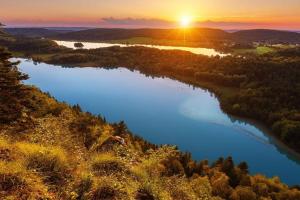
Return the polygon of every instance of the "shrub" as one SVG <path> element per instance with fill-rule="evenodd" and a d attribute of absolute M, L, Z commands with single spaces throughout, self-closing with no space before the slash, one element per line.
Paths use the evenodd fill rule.
<path fill-rule="evenodd" d="M 243 187 L 239 186 L 231 193 L 233 194 L 231 194 L 229 199 L 232 200 L 256 200 L 257 197 L 255 193 L 250 189 L 252 188 L 247 187 Z"/>
<path fill-rule="evenodd" d="M 253 189 L 254 191 L 257 195 L 267 197 L 268 195 L 268 186 L 264 183 L 256 183 L 253 185 Z"/>
<path fill-rule="evenodd" d="M 29 199 L 51 199 L 49 195 L 47 190 L 48 190 L 46 186 L 41 183 L 40 179 L 36 176 L 27 171 L 20 163 L 14 162 L 0 162 L 0 199 L 14 199 L 18 200 Z"/>
<path fill-rule="evenodd" d="M 103 122 L 98 119 L 100 118 L 97 118 L 87 113 L 81 113 L 70 125 L 69 127 L 71 131 L 77 134 L 84 144 L 86 148 L 90 148 L 97 143 L 102 136 L 105 135 L 107 125 L 102 127 Z M 79 107 L 75 108 L 75 112 L 78 112 Z"/>
<path fill-rule="evenodd" d="M 183 177 L 178 176 L 174 176 L 169 178 L 164 181 L 165 183 L 163 186 L 164 190 L 168 191 L 170 194 L 172 199 L 176 200 L 189 199 L 198 199 L 196 194 L 188 181 Z M 208 193 L 206 197 L 208 198 L 211 196 Z"/>
<path fill-rule="evenodd" d="M 102 154 L 98 154 L 92 158 L 91 164 L 92 170 L 95 173 L 99 175 L 105 175 L 114 173 L 119 172 L 123 172 L 127 170 L 127 169 L 124 163 L 122 162 L 116 157 L 113 154 L 109 153 L 100 153 Z"/>
<path fill-rule="evenodd" d="M 163 161 L 162 160 L 162 164 L 165 166 L 165 172 L 164 170 L 163 175 L 168 176 L 179 175 L 183 175 L 184 173 L 184 169 L 182 165 L 179 160 L 178 160 L 175 158 L 170 158 L 170 159 Z"/>
<path fill-rule="evenodd" d="M 89 192 L 92 186 L 93 182 L 92 178 L 90 177 L 92 176 L 85 174 L 87 175 L 83 175 L 79 181 L 79 182 L 76 186 L 76 190 L 75 188 L 76 194 L 76 199 L 84 199 L 85 194 Z"/>
<path fill-rule="evenodd" d="M 137 200 L 155 200 L 153 195 L 152 195 L 150 191 L 148 191 L 145 189 L 141 189 L 139 190 L 138 190 L 136 195 L 135 198 Z"/>
<path fill-rule="evenodd" d="M 209 181 L 207 177 L 202 177 L 198 176 L 200 177 L 193 177 L 190 182 L 190 184 L 197 196 L 201 199 L 206 199 L 211 196 L 212 192 L 212 188 Z"/>
<path fill-rule="evenodd" d="M 165 179 L 156 177 L 149 177 L 143 180 L 142 181 L 140 188 L 138 191 L 143 191 L 151 197 L 152 197 L 157 200 L 169 200 L 173 199 L 171 196 L 170 191 L 166 190 L 166 188 L 164 184 L 165 183 Z"/>
<path fill-rule="evenodd" d="M 34 144 L 22 143 L 16 144 L 25 155 L 25 165 L 28 169 L 33 170 L 39 173 L 43 176 L 44 181 L 50 184 L 59 185 L 63 185 L 66 181 L 69 176 L 70 167 L 64 151 L 60 148 L 56 147 L 45 147 L 38 145 Z"/>
<path fill-rule="evenodd" d="M 22 167 L 17 165 L 16 163 L 12 163 L 8 164 L 3 162 L 0 162 L 0 191 L 5 192 L 15 191 L 25 187 L 26 186 L 26 182 L 23 176 L 24 171 L 23 171 Z"/>
<path fill-rule="evenodd" d="M 13 155 L 12 155 L 13 153 L 11 147 L 11 146 L 5 139 L 1 138 L 0 139 L 0 161 L 12 161 L 13 159 Z"/>
<path fill-rule="evenodd" d="M 85 198 L 91 200 L 114 200 L 125 199 L 129 199 L 128 194 L 124 191 L 123 187 L 119 182 L 115 180 L 111 177 L 107 177 L 100 179 L 94 183 L 92 188 Z"/>
<path fill-rule="evenodd" d="M 223 173 L 219 172 L 215 172 L 215 173 L 211 178 L 210 180 L 212 188 L 212 194 L 216 196 L 219 196 L 226 199 L 230 194 L 232 189 L 229 184 L 229 177 Z"/>

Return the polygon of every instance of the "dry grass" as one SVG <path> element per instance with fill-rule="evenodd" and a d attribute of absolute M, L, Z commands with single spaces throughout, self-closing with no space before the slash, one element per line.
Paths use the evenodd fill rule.
<path fill-rule="evenodd" d="M 18 162 L 0 162 L 0 199 L 14 199 L 18 200 L 47 198 L 52 199 L 50 194 L 46 185 L 42 183 L 41 179 L 33 173 L 31 173 L 23 166 Z"/>
<path fill-rule="evenodd" d="M 111 174 L 122 173 L 126 171 L 128 171 L 126 165 L 118 158 L 113 154 L 111 153 L 100 153 L 102 154 L 97 154 L 92 158 L 91 163 L 91 167 L 93 172 L 98 175 L 107 175 Z"/>
<path fill-rule="evenodd" d="M 96 181 L 95 182 L 92 187 L 89 193 L 87 194 L 86 199 L 97 200 L 121 200 L 125 199 L 124 200 L 130 199 L 130 198 L 126 190 L 126 189 L 125 185 L 120 182 L 116 180 L 112 177 L 102 177 Z"/>
<path fill-rule="evenodd" d="M 28 169 L 38 173 L 42 176 L 45 182 L 49 184 L 59 185 L 63 185 L 67 180 L 70 175 L 70 168 L 69 161 L 66 156 L 66 153 L 61 148 L 57 147 L 46 147 L 39 145 L 35 144 L 23 143 L 17 143 L 16 145 L 20 150 L 24 156 L 24 164 L 26 167 Z"/>

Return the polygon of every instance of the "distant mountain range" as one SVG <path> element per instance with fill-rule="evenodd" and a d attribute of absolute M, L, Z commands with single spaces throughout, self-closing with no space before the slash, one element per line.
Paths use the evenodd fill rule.
<path fill-rule="evenodd" d="M 8 33 L 12 35 L 24 36 L 27 37 L 46 37 L 55 35 L 63 33 L 65 33 L 73 31 L 73 30 L 55 29 L 37 28 L 5 28 L 4 30 Z"/>
<path fill-rule="evenodd" d="M 142 37 L 155 39 L 174 40 L 182 40 L 185 34 L 186 40 L 191 42 L 218 41 L 252 42 L 281 43 L 295 43 L 300 44 L 300 33 L 289 31 L 284 31 L 263 29 L 224 31 L 219 29 L 203 28 L 195 28 L 184 31 L 183 29 L 124 29 L 88 28 L 61 28 L 4 28 L 5 31 L 13 35 L 20 35 L 28 37 L 47 37 L 62 40 L 94 41 L 116 40 L 129 39 L 129 38 Z"/>
<path fill-rule="evenodd" d="M 244 30 L 231 33 L 233 39 L 239 41 L 259 42 L 263 42 L 264 41 L 272 43 L 279 43 L 283 42 L 294 43 L 300 43 L 300 34 L 295 32 L 284 31 L 272 30 L 257 29 L 255 30 Z"/>

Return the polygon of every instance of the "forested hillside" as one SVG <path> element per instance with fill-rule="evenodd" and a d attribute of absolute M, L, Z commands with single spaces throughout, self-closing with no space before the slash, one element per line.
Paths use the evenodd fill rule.
<path fill-rule="evenodd" d="M 296 44 L 300 44 L 300 34 L 296 32 L 282 31 L 275 30 L 259 29 L 254 29 L 252 30 L 245 30 L 239 31 L 232 33 L 232 38 L 236 41 L 243 42 L 241 43 L 254 42 L 263 42 L 273 44 L 298 43 Z"/>
<path fill-rule="evenodd" d="M 110 40 L 125 39 L 135 37 L 148 37 L 158 39 L 170 39 L 181 40 L 183 39 L 184 31 L 179 29 L 106 29 L 101 28 L 95 29 L 86 30 L 65 34 L 61 34 L 56 37 L 63 39 L 77 39 L 82 40 L 86 39 L 91 40 Z M 228 38 L 229 34 L 224 31 L 216 29 L 202 28 L 195 28 L 185 31 L 191 41 L 196 41 L 208 39 L 216 39 L 222 40 Z"/>
<path fill-rule="evenodd" d="M 48 37 L 54 35 L 59 34 L 59 32 L 42 28 L 6 28 L 5 31 L 10 34 L 15 35 L 21 36 L 34 37 Z"/>
<path fill-rule="evenodd" d="M 232 42 L 243 43 L 248 43 L 259 42 L 271 44 L 285 43 L 300 44 L 300 34 L 295 32 L 282 31 L 274 30 L 265 30 L 261 29 L 249 30 L 238 31 L 233 33 L 229 33 L 219 29 L 201 28 L 179 29 L 106 29 L 100 28 L 98 29 L 93 29 L 85 30 L 74 32 L 59 34 L 53 37 L 60 40 L 68 40 L 91 41 L 119 40 L 139 37 L 163 40 L 168 40 L 183 41 L 185 37 L 186 42 L 198 42 L 199 44 L 203 44 L 207 43 L 217 45 L 220 43 Z"/>
<path fill-rule="evenodd" d="M 131 134 L 124 123 L 109 124 L 101 117 L 82 112 L 79 106 L 71 107 L 63 103 L 59 103 L 47 94 L 42 93 L 38 89 L 22 85 L 20 81 L 28 78 L 16 69 L 17 63 L 10 62 L 11 54 L 1 48 L 0 53 L 0 163 L 0 199 L 92 199 L 96 200 L 109 199 L 162 199 L 176 199 L 180 200 L 191 199 L 206 199 L 217 200 L 221 199 L 240 200 L 266 199 L 283 200 L 294 200 L 300 198 L 300 191 L 296 188 L 291 188 L 281 183 L 278 178 L 268 179 L 261 175 L 249 176 L 247 163 L 234 164 L 232 158 L 222 158 L 210 165 L 207 161 L 193 162 L 190 154 L 179 152 L 175 147 L 169 146 L 157 147 Z"/>
<path fill-rule="evenodd" d="M 48 37 L 60 34 L 87 29 L 88 28 L 79 28 L 75 27 L 63 28 L 58 28 L 52 27 L 54 28 L 4 28 L 4 31 L 10 34 L 15 36 L 32 37 Z"/>

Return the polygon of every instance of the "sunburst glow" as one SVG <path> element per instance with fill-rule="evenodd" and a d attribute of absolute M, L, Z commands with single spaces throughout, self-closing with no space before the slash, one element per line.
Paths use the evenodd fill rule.
<path fill-rule="evenodd" d="M 188 27 L 189 25 L 190 27 L 191 21 L 191 17 L 189 16 L 182 16 L 180 20 L 180 25 L 184 28 Z"/>

